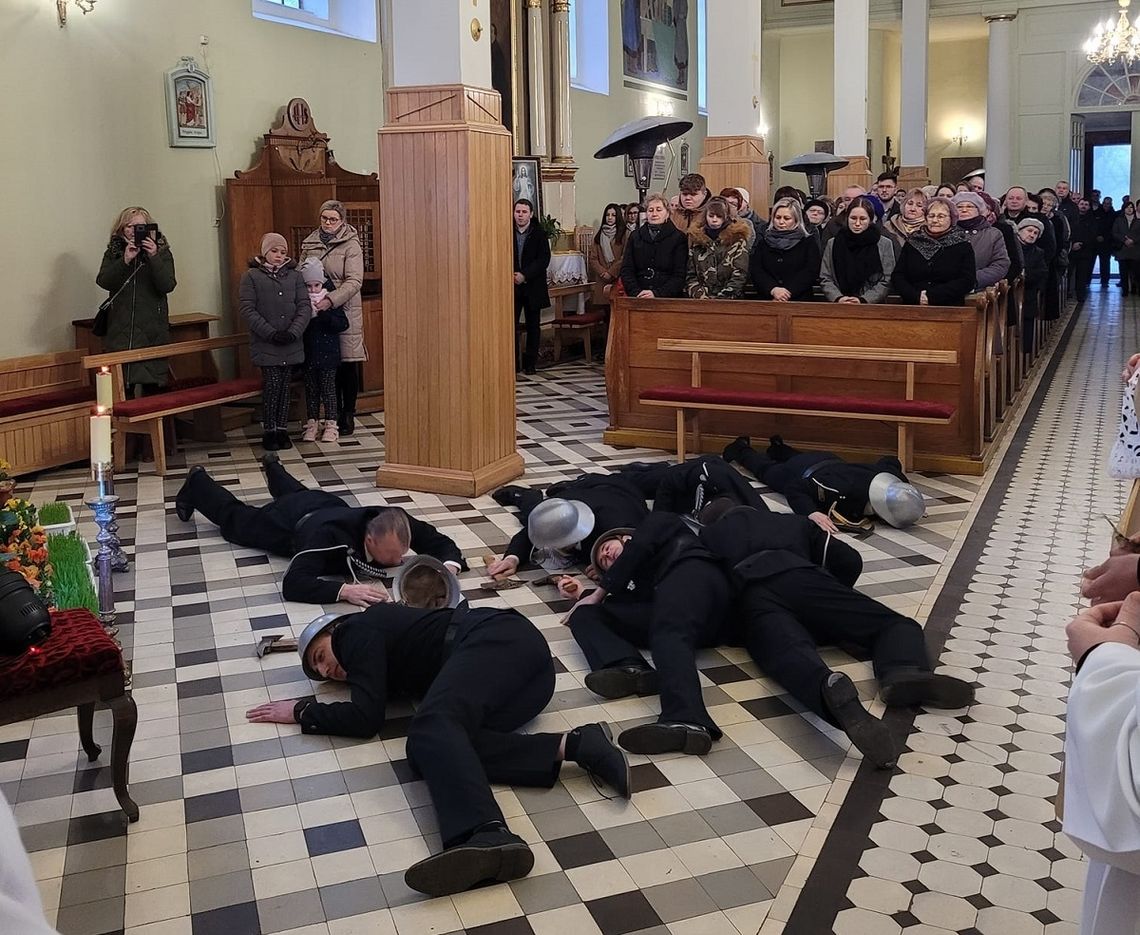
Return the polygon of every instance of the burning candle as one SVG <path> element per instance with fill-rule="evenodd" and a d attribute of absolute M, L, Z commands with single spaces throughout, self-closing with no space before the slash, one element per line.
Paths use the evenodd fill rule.
<path fill-rule="evenodd" d="M 109 463 L 112 459 L 111 434 L 111 417 L 103 406 L 97 406 L 90 420 L 91 446 L 91 460 L 92 464 L 101 463 Z"/>
<path fill-rule="evenodd" d="M 112 411 L 113 405 L 112 380 L 108 367 L 101 367 L 95 376 L 97 399 L 97 405 L 108 412 Z"/>

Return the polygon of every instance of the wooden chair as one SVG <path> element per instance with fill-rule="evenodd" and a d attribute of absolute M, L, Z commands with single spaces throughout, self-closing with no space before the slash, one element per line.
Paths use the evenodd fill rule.
<path fill-rule="evenodd" d="M 597 311 L 582 311 L 587 299 L 594 287 L 594 283 L 579 284 L 549 287 L 549 291 L 555 316 L 553 321 L 554 351 L 554 362 L 560 362 L 563 340 L 582 340 L 585 358 L 587 363 L 592 361 L 591 331 L 605 322 L 605 313 Z M 577 307 L 574 312 L 568 314 L 566 309 L 567 299 L 574 299 Z"/>

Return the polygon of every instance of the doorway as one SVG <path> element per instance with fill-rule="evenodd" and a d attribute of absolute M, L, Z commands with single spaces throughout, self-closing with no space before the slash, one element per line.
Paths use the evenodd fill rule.
<path fill-rule="evenodd" d="M 1131 188 L 1132 154 L 1131 111 L 1120 110 L 1113 112 L 1090 113 L 1083 115 L 1084 137 L 1083 165 L 1080 179 L 1081 189 L 1085 194 L 1097 189 L 1103 198 L 1111 198 L 1112 213 L 1120 212 L 1125 195 L 1132 195 Z M 1116 264 L 1110 253 L 1111 218 L 1105 218 L 1106 247 L 1098 257 L 1094 276 L 1103 282 L 1102 263 L 1107 267 L 1109 277 L 1116 275 Z"/>

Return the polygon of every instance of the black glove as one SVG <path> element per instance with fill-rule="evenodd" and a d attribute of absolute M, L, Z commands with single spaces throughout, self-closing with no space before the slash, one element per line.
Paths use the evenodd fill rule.
<path fill-rule="evenodd" d="M 294 340 L 293 334 L 287 330 L 278 330 L 273 333 L 271 339 L 274 344 L 281 345 L 291 344 Z"/>

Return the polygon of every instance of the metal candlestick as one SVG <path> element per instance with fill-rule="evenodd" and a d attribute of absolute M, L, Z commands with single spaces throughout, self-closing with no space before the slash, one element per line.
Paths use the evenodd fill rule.
<path fill-rule="evenodd" d="M 96 571 L 100 621 L 106 627 L 110 627 L 116 619 L 113 578 L 112 574 L 113 550 L 111 544 L 114 538 L 109 527 L 114 521 L 115 507 L 119 499 L 116 495 L 101 495 L 83 501 L 93 512 L 99 530 L 96 539 L 99 546 L 94 562 Z"/>
<path fill-rule="evenodd" d="M 119 535 L 119 526 L 114 508 L 106 531 L 110 534 L 111 564 L 112 571 L 121 573 L 129 570 L 129 559 L 121 546 Z M 114 475 L 113 462 L 94 462 L 91 469 L 92 479 L 96 483 L 99 497 L 104 498 L 115 496 Z"/>

